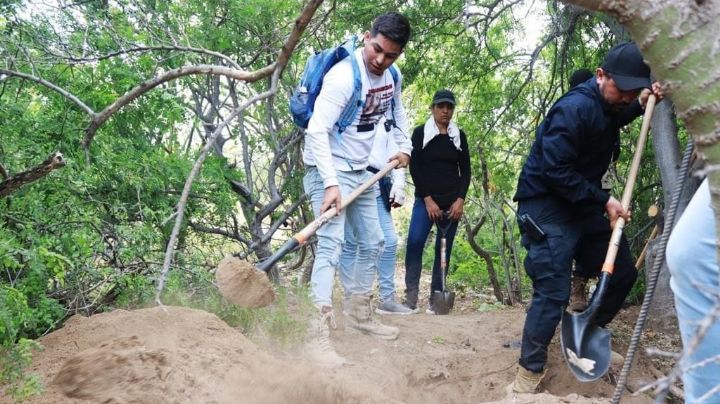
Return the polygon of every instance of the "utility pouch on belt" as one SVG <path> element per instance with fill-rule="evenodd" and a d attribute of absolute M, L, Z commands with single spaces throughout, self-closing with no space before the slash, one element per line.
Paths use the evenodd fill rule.
<path fill-rule="evenodd" d="M 528 214 L 524 214 L 519 216 L 518 220 L 521 227 L 524 232 L 532 239 L 536 241 L 540 241 L 545 239 L 546 235 L 544 231 L 535 222 Z"/>

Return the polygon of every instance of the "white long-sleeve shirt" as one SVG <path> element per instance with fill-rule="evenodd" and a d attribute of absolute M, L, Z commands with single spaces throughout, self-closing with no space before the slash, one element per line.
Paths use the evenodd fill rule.
<path fill-rule="evenodd" d="M 361 75 L 363 91 L 365 95 L 365 103 L 351 124 L 342 134 L 336 136 L 338 129 L 335 125 L 353 93 L 353 77 L 352 66 L 349 58 L 344 59 L 332 67 L 324 77 L 322 88 L 315 102 L 314 110 L 307 129 L 303 156 L 303 160 L 306 165 L 316 166 L 322 179 L 325 188 L 338 184 L 336 171 L 364 170 L 368 165 L 368 161 L 376 130 L 357 132 L 357 125 L 377 124 L 381 117 L 392 119 L 391 99 L 395 102 L 394 115 L 397 126 L 392 132 L 396 144 L 401 152 L 411 155 L 412 145 L 408 136 L 408 122 L 401 98 L 402 76 L 398 70 L 398 81 L 396 86 L 389 68 L 382 76 L 377 76 L 367 71 L 362 54 L 363 48 L 355 50 L 355 55 Z"/>

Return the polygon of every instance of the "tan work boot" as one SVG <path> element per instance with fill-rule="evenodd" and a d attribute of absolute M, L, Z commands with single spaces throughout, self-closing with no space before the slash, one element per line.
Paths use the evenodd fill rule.
<path fill-rule="evenodd" d="M 370 305 L 370 297 L 362 295 L 352 295 L 350 300 L 347 325 L 362 332 L 382 339 L 393 340 L 397 338 L 399 333 L 399 329 L 395 327 L 385 325 L 381 323 L 373 317 Z"/>
<path fill-rule="evenodd" d="M 570 302 L 568 308 L 570 311 L 577 312 L 581 312 L 585 310 L 587 306 L 587 297 L 586 286 L 588 282 L 588 278 L 581 277 L 577 276 L 573 276 L 571 280 L 571 291 Z"/>
<path fill-rule="evenodd" d="M 328 306 L 322 306 L 318 314 L 311 320 L 308 335 L 308 339 L 303 351 L 309 360 L 319 365 L 329 367 L 338 367 L 344 364 L 346 360 L 337 354 L 332 345 L 330 339 L 330 327 L 336 328 L 332 307 Z"/>
<path fill-rule="evenodd" d="M 518 371 L 515 380 L 510 386 L 511 391 L 515 393 L 528 393 L 532 394 L 537 392 L 538 387 L 540 384 L 547 371 L 547 368 L 541 373 L 535 373 L 526 369 L 522 366 L 518 366 Z"/>

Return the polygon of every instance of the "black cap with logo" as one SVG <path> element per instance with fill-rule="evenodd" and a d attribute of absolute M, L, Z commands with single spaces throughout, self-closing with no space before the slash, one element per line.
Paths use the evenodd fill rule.
<path fill-rule="evenodd" d="M 620 90 L 625 91 L 635 90 L 651 87 L 650 72 L 650 68 L 645 63 L 638 47 L 634 43 L 626 42 L 614 46 L 607 54 L 601 66 L 604 71 L 610 74 L 616 85 Z"/>
<path fill-rule="evenodd" d="M 436 105 L 442 103 L 449 103 L 455 105 L 456 103 L 454 95 L 450 90 L 445 89 L 441 89 L 435 93 L 432 101 L 432 105 Z"/>

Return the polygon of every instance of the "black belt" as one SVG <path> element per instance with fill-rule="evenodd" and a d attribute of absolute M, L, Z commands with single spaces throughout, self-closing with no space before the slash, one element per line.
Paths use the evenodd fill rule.
<path fill-rule="evenodd" d="M 357 132 L 366 132 L 373 131 L 375 128 L 375 124 L 365 124 L 361 125 L 358 125 L 357 128 Z"/>
<path fill-rule="evenodd" d="M 369 166 L 365 169 L 368 171 L 374 174 L 379 172 L 380 170 L 375 168 L 371 166 Z"/>

